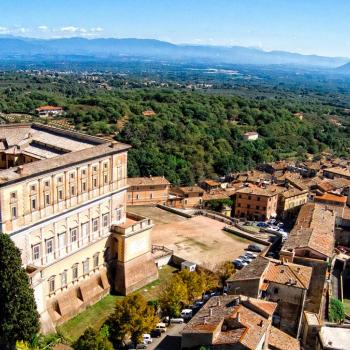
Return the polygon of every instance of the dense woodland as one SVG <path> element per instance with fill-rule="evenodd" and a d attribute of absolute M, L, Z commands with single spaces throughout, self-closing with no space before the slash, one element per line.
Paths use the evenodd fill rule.
<path fill-rule="evenodd" d="M 133 147 L 129 154 L 129 176 L 150 175 L 165 175 L 173 184 L 192 184 L 202 178 L 223 176 L 231 172 L 253 168 L 258 163 L 287 158 L 305 158 L 308 154 L 317 155 L 323 152 L 331 152 L 340 156 L 347 155 L 350 145 L 348 134 L 350 130 L 349 111 L 346 107 L 350 96 L 347 91 L 321 92 L 315 89 L 300 91 L 272 86 L 268 97 L 256 87 L 242 85 L 229 88 L 215 82 L 213 89 L 196 89 L 172 82 L 165 84 L 144 82 L 116 74 L 104 74 L 92 76 L 75 73 L 65 74 L 11 73 L 0 73 L 0 113 L 33 113 L 36 107 L 47 104 L 65 106 L 67 118 L 80 130 L 97 135 L 110 135 L 119 141 L 130 143 Z M 244 141 L 243 134 L 247 131 L 257 131 L 261 137 L 255 142 Z M 143 116 L 142 112 L 151 109 L 155 112 L 155 116 Z M 294 112 L 304 112 L 304 119 L 299 121 Z M 334 118 L 342 124 L 337 126 L 330 121 Z M 266 84 L 260 89 L 266 91 Z M 247 95 L 247 89 L 252 91 Z"/>

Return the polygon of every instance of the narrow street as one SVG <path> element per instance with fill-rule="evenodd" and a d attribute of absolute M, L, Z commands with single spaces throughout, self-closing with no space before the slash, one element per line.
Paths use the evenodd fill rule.
<path fill-rule="evenodd" d="M 159 338 L 153 338 L 153 342 L 152 343 L 148 345 L 147 350 L 180 350 L 181 348 L 181 332 L 185 326 L 185 322 L 184 324 L 180 324 L 172 325 L 168 328 L 166 333 L 165 333 Z"/>

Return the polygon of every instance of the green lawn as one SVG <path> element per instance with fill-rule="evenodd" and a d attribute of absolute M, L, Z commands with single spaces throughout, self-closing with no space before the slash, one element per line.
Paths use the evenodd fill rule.
<path fill-rule="evenodd" d="M 58 332 L 66 339 L 71 342 L 73 342 L 90 326 L 98 330 L 103 324 L 110 314 L 112 313 L 116 300 L 124 297 L 120 296 L 115 296 L 107 295 L 97 303 L 89 307 L 84 311 L 58 328 Z M 144 295 L 147 300 L 152 300 L 157 299 L 161 286 L 177 269 L 168 265 L 159 270 L 159 279 L 144 287 L 137 291 Z"/>
<path fill-rule="evenodd" d="M 350 315 L 350 299 L 343 299 L 343 301 L 345 312 L 348 315 Z"/>

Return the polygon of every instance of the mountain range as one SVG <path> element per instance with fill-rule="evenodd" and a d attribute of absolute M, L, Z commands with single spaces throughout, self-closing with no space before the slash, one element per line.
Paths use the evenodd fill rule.
<path fill-rule="evenodd" d="M 137 39 L 133 38 L 119 39 L 112 38 L 88 39 L 78 37 L 54 39 L 40 39 L 4 36 L 0 38 L 0 59 L 31 59 L 37 57 L 54 58 L 58 56 L 71 57 L 77 56 L 83 60 L 85 56 L 103 59 L 110 59 L 124 57 L 132 57 L 155 60 L 164 60 L 178 62 L 204 62 L 220 64 L 288 65 L 325 68 L 337 68 L 347 64 L 350 59 L 342 57 L 328 57 L 313 55 L 305 55 L 282 51 L 265 51 L 255 48 L 236 46 L 227 47 L 223 46 L 197 45 L 176 45 L 168 42 L 151 39 Z"/>

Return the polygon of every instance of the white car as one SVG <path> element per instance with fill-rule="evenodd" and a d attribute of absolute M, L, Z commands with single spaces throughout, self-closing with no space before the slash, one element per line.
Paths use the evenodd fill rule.
<path fill-rule="evenodd" d="M 184 319 L 188 319 L 192 318 L 193 314 L 192 310 L 190 309 L 183 309 L 181 312 L 180 316 Z"/>
<path fill-rule="evenodd" d="M 176 324 L 180 324 L 184 323 L 184 319 L 182 318 L 171 318 L 170 321 L 170 323 Z"/>
<path fill-rule="evenodd" d="M 252 259 L 256 259 L 257 258 L 257 254 L 255 254 L 255 253 L 250 251 L 246 251 L 245 255 L 251 258 Z"/>
<path fill-rule="evenodd" d="M 143 334 L 143 340 L 144 344 L 148 344 L 152 343 L 152 339 L 150 334 Z"/>

